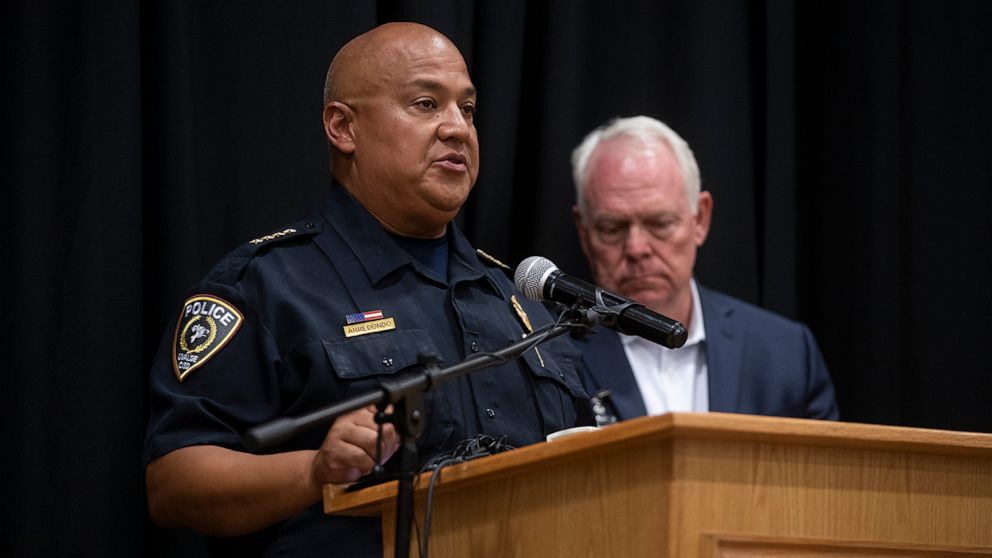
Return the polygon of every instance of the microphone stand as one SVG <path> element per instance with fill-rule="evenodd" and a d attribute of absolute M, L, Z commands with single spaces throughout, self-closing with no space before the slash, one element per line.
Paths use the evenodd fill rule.
<path fill-rule="evenodd" d="M 287 440 L 310 428 L 329 425 L 340 415 L 375 404 L 379 410 L 376 420 L 393 422 L 401 441 L 400 447 L 395 539 L 395 558 L 408 558 L 413 517 L 414 490 L 413 482 L 418 466 L 417 438 L 423 429 L 423 393 L 444 382 L 496 365 L 511 361 L 541 343 L 579 328 L 586 328 L 600 319 L 594 311 L 584 311 L 573 308 L 563 314 L 558 322 L 493 352 L 475 355 L 457 364 L 442 369 L 429 361 L 433 358 L 428 355 L 418 355 L 418 362 L 427 362 L 420 371 L 382 380 L 379 388 L 298 417 L 283 417 L 249 429 L 243 437 L 243 443 L 250 451 L 257 451 Z M 394 409 L 392 414 L 386 415 L 384 410 L 391 403 Z"/>

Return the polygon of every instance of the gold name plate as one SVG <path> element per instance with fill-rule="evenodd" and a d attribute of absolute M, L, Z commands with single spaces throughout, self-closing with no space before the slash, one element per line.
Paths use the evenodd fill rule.
<path fill-rule="evenodd" d="M 393 317 L 370 321 L 343 326 L 343 330 L 346 337 L 351 337 L 395 329 L 395 322 Z"/>

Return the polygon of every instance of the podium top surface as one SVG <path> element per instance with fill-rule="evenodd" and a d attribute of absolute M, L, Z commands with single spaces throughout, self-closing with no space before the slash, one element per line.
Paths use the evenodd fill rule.
<path fill-rule="evenodd" d="M 665 415 L 637 418 L 591 432 L 580 433 L 448 467 L 443 470 L 443 484 L 449 487 L 474 484 L 484 478 L 509 476 L 526 469 L 597 453 L 617 450 L 628 446 L 665 440 L 700 439 L 844 448 L 943 455 L 973 456 L 992 459 L 992 434 L 939 430 L 723 413 L 670 413 Z M 393 481 L 351 492 L 338 485 L 326 485 L 324 489 L 325 514 L 377 515 L 396 498 L 397 483 Z M 420 475 L 416 491 L 425 490 L 431 474 Z"/>

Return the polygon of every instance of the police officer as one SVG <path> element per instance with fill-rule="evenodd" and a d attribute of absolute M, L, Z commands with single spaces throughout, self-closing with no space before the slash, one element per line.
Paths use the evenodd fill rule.
<path fill-rule="evenodd" d="M 384 462 L 398 449 L 398 434 L 387 424 L 380 440 L 371 407 L 339 417 L 329 430 L 304 435 L 267 455 L 250 454 L 241 445 L 240 432 L 281 416 L 297 416 L 372 389 L 379 379 L 416 364 L 419 355 L 431 354 L 448 366 L 477 352 L 498 349 L 551 320 L 542 307 L 517 294 L 502 270 L 476 253 L 452 222 L 479 175 L 479 146 L 473 121 L 477 96 L 461 54 L 447 38 L 431 28 L 411 23 L 392 23 L 375 28 L 346 44 L 332 61 L 325 86 L 324 128 L 330 145 L 333 180 L 326 204 L 303 220 L 248 243 L 228 255 L 190 293 L 158 351 L 151 376 L 151 414 L 144 453 L 150 515 L 159 525 L 186 527 L 217 537 L 211 541 L 214 551 L 241 556 L 262 555 L 381 556 L 378 520 L 322 516 L 320 502 L 324 483 L 349 483 L 370 472 L 378 451 Z M 503 436 L 515 447 L 540 441 L 549 433 L 575 425 L 584 396 L 576 369 L 578 357 L 568 341 L 557 339 L 516 361 L 447 383 L 426 395 L 427 427 L 419 442 L 424 459 L 480 434 Z"/>

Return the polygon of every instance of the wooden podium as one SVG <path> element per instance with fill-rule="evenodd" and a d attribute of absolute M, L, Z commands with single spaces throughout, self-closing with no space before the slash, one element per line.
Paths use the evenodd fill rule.
<path fill-rule="evenodd" d="M 444 469 L 435 488 L 430 557 L 757 557 L 761 556 L 882 557 L 992 556 L 992 435 L 716 413 L 677 413 L 632 420 L 593 432 L 580 433 Z M 332 486 L 325 487 L 325 512 L 333 514 L 382 516 L 386 556 L 393 556 L 395 481 L 349 493 Z M 418 485 L 417 518 L 422 520 L 428 475 Z"/>

